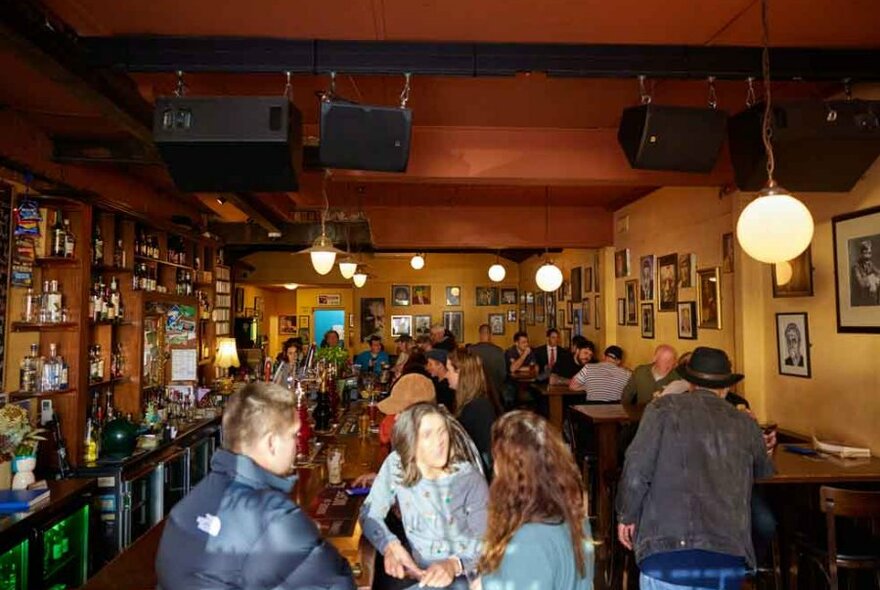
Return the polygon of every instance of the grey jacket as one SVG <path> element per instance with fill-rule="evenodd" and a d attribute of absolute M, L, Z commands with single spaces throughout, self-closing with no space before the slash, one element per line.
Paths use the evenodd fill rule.
<path fill-rule="evenodd" d="M 636 525 L 634 550 L 638 562 L 653 554 L 688 549 L 699 549 L 745 557 L 748 564 L 753 567 L 755 561 L 751 538 L 750 500 L 754 479 L 771 475 L 774 469 L 763 442 L 760 429 L 753 419 L 710 391 L 698 390 L 691 393 L 662 397 L 647 406 L 636 435 L 628 450 L 617 497 L 617 509 L 620 523 Z"/>

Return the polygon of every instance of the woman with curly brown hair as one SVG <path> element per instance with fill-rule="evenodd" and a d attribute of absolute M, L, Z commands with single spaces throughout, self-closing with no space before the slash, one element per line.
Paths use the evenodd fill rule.
<path fill-rule="evenodd" d="M 497 419 L 492 432 L 495 476 L 490 488 L 487 531 L 479 566 L 482 590 L 591 590 L 593 577 L 593 545 L 587 515 L 586 497 L 580 477 L 570 452 L 559 433 L 541 417 L 528 411 L 514 411 Z"/>

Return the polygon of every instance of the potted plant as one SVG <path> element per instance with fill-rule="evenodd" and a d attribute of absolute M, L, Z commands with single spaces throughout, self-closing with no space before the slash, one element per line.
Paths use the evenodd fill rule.
<path fill-rule="evenodd" d="M 346 349 L 339 346 L 329 346 L 317 349 L 316 358 L 319 360 L 323 360 L 329 364 L 335 365 L 337 370 L 337 375 L 342 375 L 346 364 L 348 360 L 348 353 Z"/>
<path fill-rule="evenodd" d="M 16 404 L 6 404 L 0 408 L 0 489 L 7 489 L 10 485 L 10 469 L 12 459 L 22 459 L 22 467 L 26 470 L 30 466 L 31 473 L 36 462 L 35 456 L 38 442 L 43 439 L 40 435 L 42 430 L 33 426 L 27 411 Z M 19 479 L 29 479 L 26 475 Z"/>

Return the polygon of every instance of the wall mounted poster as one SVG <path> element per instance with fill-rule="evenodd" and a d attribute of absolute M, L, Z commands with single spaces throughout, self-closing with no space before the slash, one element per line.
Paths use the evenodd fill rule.
<path fill-rule="evenodd" d="M 709 329 L 721 329 L 721 309 L 720 292 L 721 270 L 719 267 L 697 270 L 698 288 L 699 318 L 699 327 Z"/>
<path fill-rule="evenodd" d="M 404 335 L 412 336 L 412 326 L 413 316 L 409 315 L 392 315 L 391 318 L 392 334 L 391 332 L 392 339 Z"/>
<path fill-rule="evenodd" d="M 463 312 L 459 311 L 443 311 L 443 321 L 444 327 L 452 332 L 457 342 L 464 342 L 463 316 Z"/>
<path fill-rule="evenodd" d="M 626 324 L 633 326 L 638 325 L 637 293 L 638 289 L 638 280 L 634 279 L 625 282 L 626 310 Z"/>
<path fill-rule="evenodd" d="M 679 339 L 697 339 L 697 319 L 696 302 L 692 301 L 687 302 L 679 302 L 677 305 L 677 313 L 678 335 Z"/>
<path fill-rule="evenodd" d="M 295 335 L 298 333 L 297 322 L 297 316 L 291 315 L 278 315 L 278 330 L 280 335 Z"/>
<path fill-rule="evenodd" d="M 880 207 L 876 207 L 832 218 L 834 252 L 838 332 L 880 332 Z"/>
<path fill-rule="evenodd" d="M 386 317 L 385 314 L 385 298 L 362 298 L 360 314 L 361 320 L 361 332 L 360 337 L 362 342 L 367 341 L 371 336 L 375 335 L 381 337 L 384 335 Z"/>
<path fill-rule="evenodd" d="M 807 378 L 811 377 L 810 346 L 807 313 L 776 313 L 776 320 L 778 364 L 780 374 Z"/>
<path fill-rule="evenodd" d="M 679 254 L 679 268 L 678 273 L 679 287 L 683 289 L 693 287 L 696 281 L 695 276 L 696 262 L 694 254 Z"/>
<path fill-rule="evenodd" d="M 678 276 L 677 278 L 678 264 L 678 257 L 676 253 L 658 257 L 657 262 L 659 311 L 676 311 Z"/>
<path fill-rule="evenodd" d="M 641 284 L 640 297 L 641 301 L 654 301 L 655 256 L 651 255 L 640 257 L 640 274 Z"/>

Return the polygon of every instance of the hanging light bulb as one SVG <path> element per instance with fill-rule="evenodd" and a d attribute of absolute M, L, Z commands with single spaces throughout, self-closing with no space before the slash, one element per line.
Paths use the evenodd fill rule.
<path fill-rule="evenodd" d="M 752 258 L 767 263 L 780 263 L 794 259 L 810 245 L 814 230 L 813 218 L 805 205 L 776 183 L 773 177 L 775 162 L 771 137 L 771 105 L 769 51 L 768 0 L 761 0 L 763 50 L 762 55 L 762 69 L 765 94 L 765 105 L 762 126 L 762 138 L 766 153 L 768 182 L 757 198 L 744 208 L 737 222 L 737 238 L 744 251 Z"/>
<path fill-rule="evenodd" d="M 338 264 L 340 272 L 343 278 L 347 279 L 351 279 L 355 273 L 357 269 L 357 264 L 351 257 L 347 257 L 341 260 L 340 260 Z"/>
<path fill-rule="evenodd" d="M 535 279 L 538 287 L 545 292 L 551 292 L 557 290 L 561 285 L 563 281 L 563 275 L 560 269 L 548 259 L 536 272 Z"/>
<path fill-rule="evenodd" d="M 411 267 L 416 270 L 420 270 L 424 268 L 425 264 L 425 259 L 424 255 L 420 254 L 415 254 L 410 261 Z"/>
<path fill-rule="evenodd" d="M 358 270 L 353 274 L 352 278 L 354 285 L 358 288 L 362 288 L 365 284 L 368 277 L 366 273 L 362 268 L 358 268 Z"/>
<path fill-rule="evenodd" d="M 775 267 L 774 271 L 777 285 L 782 286 L 788 284 L 791 280 L 793 276 L 793 270 L 792 265 L 787 261 L 775 263 Z"/>
<path fill-rule="evenodd" d="M 321 275 L 327 275 L 333 268 L 338 250 L 333 247 L 333 243 L 327 236 L 322 233 L 314 242 L 311 248 L 308 249 L 313 267 L 316 272 Z"/>
<path fill-rule="evenodd" d="M 504 266 L 497 262 L 488 268 L 488 275 L 490 279 L 494 282 L 499 282 L 503 281 L 506 275 L 506 270 Z"/>
<path fill-rule="evenodd" d="M 297 289 L 299 285 L 295 283 L 288 283 L 284 285 L 285 290 L 293 291 Z"/>

